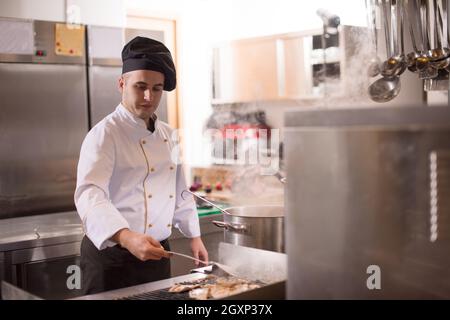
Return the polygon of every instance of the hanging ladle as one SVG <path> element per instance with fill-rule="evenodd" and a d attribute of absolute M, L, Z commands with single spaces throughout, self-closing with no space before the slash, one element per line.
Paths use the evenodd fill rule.
<path fill-rule="evenodd" d="M 412 21 L 410 18 L 409 13 L 408 0 L 405 0 L 405 6 L 404 10 L 406 23 L 408 23 L 410 36 L 412 41 L 412 45 L 414 50 L 406 55 L 406 59 L 408 67 L 408 70 L 415 73 L 419 72 L 416 65 L 416 61 L 423 53 L 423 40 L 421 41 L 422 45 L 422 50 L 419 51 L 416 43 L 416 39 L 415 34 L 413 28 Z M 418 8 L 416 0 L 412 0 L 413 4 L 413 13 L 418 17 L 417 12 L 418 14 Z M 418 23 L 419 25 L 419 30 L 421 30 L 421 20 L 419 15 Z M 419 33 L 421 36 L 420 32 Z"/>
<path fill-rule="evenodd" d="M 447 27 L 446 23 L 443 23 L 442 18 L 442 0 L 434 0 L 435 23 L 436 35 L 436 48 L 429 50 L 428 55 L 430 60 L 430 64 L 433 68 L 438 69 L 445 69 L 449 64 L 450 49 L 443 47 L 443 38 L 442 31 Z"/>
<path fill-rule="evenodd" d="M 434 78 L 438 75 L 438 71 L 430 65 L 430 57 L 428 54 L 431 48 L 429 34 L 431 26 L 430 25 L 431 23 L 429 14 L 431 11 L 430 7 L 431 3 L 426 0 L 420 0 L 420 13 L 421 19 L 422 33 L 424 52 L 416 60 L 416 66 L 419 71 L 419 79 L 430 79 Z"/>
<path fill-rule="evenodd" d="M 377 54 L 378 52 L 378 38 L 376 22 L 376 11 L 375 9 L 377 5 L 377 1 L 375 1 L 371 0 L 369 4 L 370 8 L 371 16 L 369 17 L 369 21 L 368 21 L 372 28 L 373 33 L 372 36 L 374 41 L 375 49 L 375 57 L 371 58 L 368 69 L 368 74 L 370 77 L 374 77 L 380 74 L 381 68 L 381 61 Z"/>
<path fill-rule="evenodd" d="M 373 83 L 369 87 L 368 92 L 370 97 L 373 101 L 381 103 L 390 101 L 396 97 L 399 93 L 401 89 L 401 85 L 400 80 L 398 75 L 394 75 L 392 76 L 384 76 Z M 387 5 L 382 2 L 382 4 L 384 11 L 384 25 L 385 31 L 386 49 L 387 57 L 388 59 L 394 54 L 392 53 L 394 44 L 391 40 L 389 24 L 388 19 L 388 10 Z"/>
<path fill-rule="evenodd" d="M 381 74 L 385 77 L 393 77 L 401 75 L 405 70 L 407 66 L 404 53 L 403 25 L 403 13 L 402 6 L 397 4 L 397 0 L 393 0 L 390 2 L 391 10 L 391 29 L 390 29 L 392 38 L 391 43 L 393 46 L 390 57 L 384 62 L 382 67 Z M 400 47 L 399 49 L 398 36 L 398 32 L 400 29 Z"/>

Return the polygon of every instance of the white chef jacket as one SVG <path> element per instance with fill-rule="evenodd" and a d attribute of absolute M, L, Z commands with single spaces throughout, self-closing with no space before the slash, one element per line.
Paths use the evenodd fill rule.
<path fill-rule="evenodd" d="M 77 210 L 82 220 L 85 233 L 99 250 L 115 245 L 110 239 L 119 229 L 128 228 L 133 231 L 147 234 L 159 241 L 166 239 L 171 235 L 172 225 L 188 238 L 200 236 L 199 220 L 194 199 L 190 196 L 183 199 L 180 194 L 187 188 L 182 166 L 172 160 L 171 152 L 177 145 L 172 136 L 173 131 L 168 124 L 155 119 L 155 129 L 153 133 L 147 129 L 145 121 L 132 114 L 120 103 L 115 111 L 106 117 L 90 130 L 82 143 L 77 173 L 77 184 L 74 197 Z"/>

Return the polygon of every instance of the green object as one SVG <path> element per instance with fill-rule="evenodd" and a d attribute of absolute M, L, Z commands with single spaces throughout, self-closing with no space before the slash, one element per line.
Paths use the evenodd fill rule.
<path fill-rule="evenodd" d="M 197 208 L 198 214 L 199 217 L 204 216 L 212 215 L 217 214 L 223 213 L 220 210 L 214 207 L 211 208 Z M 227 206 L 223 204 L 218 204 L 219 207 L 224 208 Z"/>

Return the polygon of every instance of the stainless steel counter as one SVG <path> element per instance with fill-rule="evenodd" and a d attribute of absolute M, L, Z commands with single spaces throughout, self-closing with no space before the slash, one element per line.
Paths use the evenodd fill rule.
<path fill-rule="evenodd" d="M 15 250 L 33 247 L 44 246 L 68 242 L 81 241 L 84 234 L 81 221 L 76 211 L 66 212 L 7 219 L 0 220 L 0 252 Z M 222 220 L 222 213 L 213 215 L 200 217 L 200 225 L 203 238 L 213 234 L 222 234 L 222 230 L 214 226 L 211 222 L 213 220 Z M 169 240 L 176 241 L 185 238 L 178 229 L 174 229 Z"/>
<path fill-rule="evenodd" d="M 76 290 L 67 290 L 64 286 L 55 288 L 48 283 L 36 281 L 44 277 L 53 277 L 55 272 L 59 275 L 58 281 L 51 282 L 65 284 L 66 268 L 71 265 L 79 265 L 80 246 L 84 233 L 81 221 L 76 211 L 7 219 L 0 220 L 0 278 L 42 297 L 52 299 L 59 299 L 70 298 L 80 295 Z M 210 222 L 215 219 L 222 220 L 222 214 L 213 215 L 200 217 L 200 226 L 202 233 L 202 238 L 210 254 L 210 259 L 217 259 L 217 251 L 218 243 L 223 240 L 223 231 Z M 171 276 L 178 276 L 187 274 L 195 267 L 192 261 L 178 257 L 173 257 L 171 264 Z M 170 241 L 172 250 L 190 254 L 190 247 L 189 240 L 182 235 L 180 231 L 174 228 Z M 46 290 L 40 290 L 45 286 Z"/>
<path fill-rule="evenodd" d="M 81 241 L 83 235 L 83 231 L 80 219 L 76 211 L 65 212 L 16 218 L 4 219 L 0 220 L 0 252 L 16 250 L 35 247 L 45 246 L 69 242 Z"/>
<path fill-rule="evenodd" d="M 74 211 L 5 219 L 0 219 L 0 280 L 4 280 L 29 292 L 48 299 L 60 299 L 69 298 L 79 295 L 79 290 L 69 290 L 66 284 L 68 267 L 79 264 L 80 244 L 84 234 L 79 215 Z"/>

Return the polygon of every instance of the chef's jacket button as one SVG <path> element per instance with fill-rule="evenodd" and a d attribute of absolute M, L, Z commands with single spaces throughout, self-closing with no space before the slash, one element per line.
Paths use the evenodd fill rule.
<path fill-rule="evenodd" d="M 153 167 L 149 170 L 152 172 L 156 171 L 155 170 Z"/>
<path fill-rule="evenodd" d="M 164 139 L 164 142 L 167 142 L 168 140 L 169 139 Z"/>
<path fill-rule="evenodd" d="M 146 140 L 142 140 L 142 144 L 145 144 L 146 142 Z"/>
<path fill-rule="evenodd" d="M 169 198 L 173 198 L 173 195 L 170 195 Z"/>
<path fill-rule="evenodd" d="M 173 225 L 169 224 L 166 226 L 170 228 L 170 227 Z"/>
<path fill-rule="evenodd" d="M 152 198 L 152 195 L 150 194 L 149 193 L 148 198 Z"/>
<path fill-rule="evenodd" d="M 174 166 L 170 166 L 170 170 L 173 170 L 174 168 Z"/>
<path fill-rule="evenodd" d="M 148 224 L 148 226 L 150 229 L 153 225 L 152 224 Z"/>

